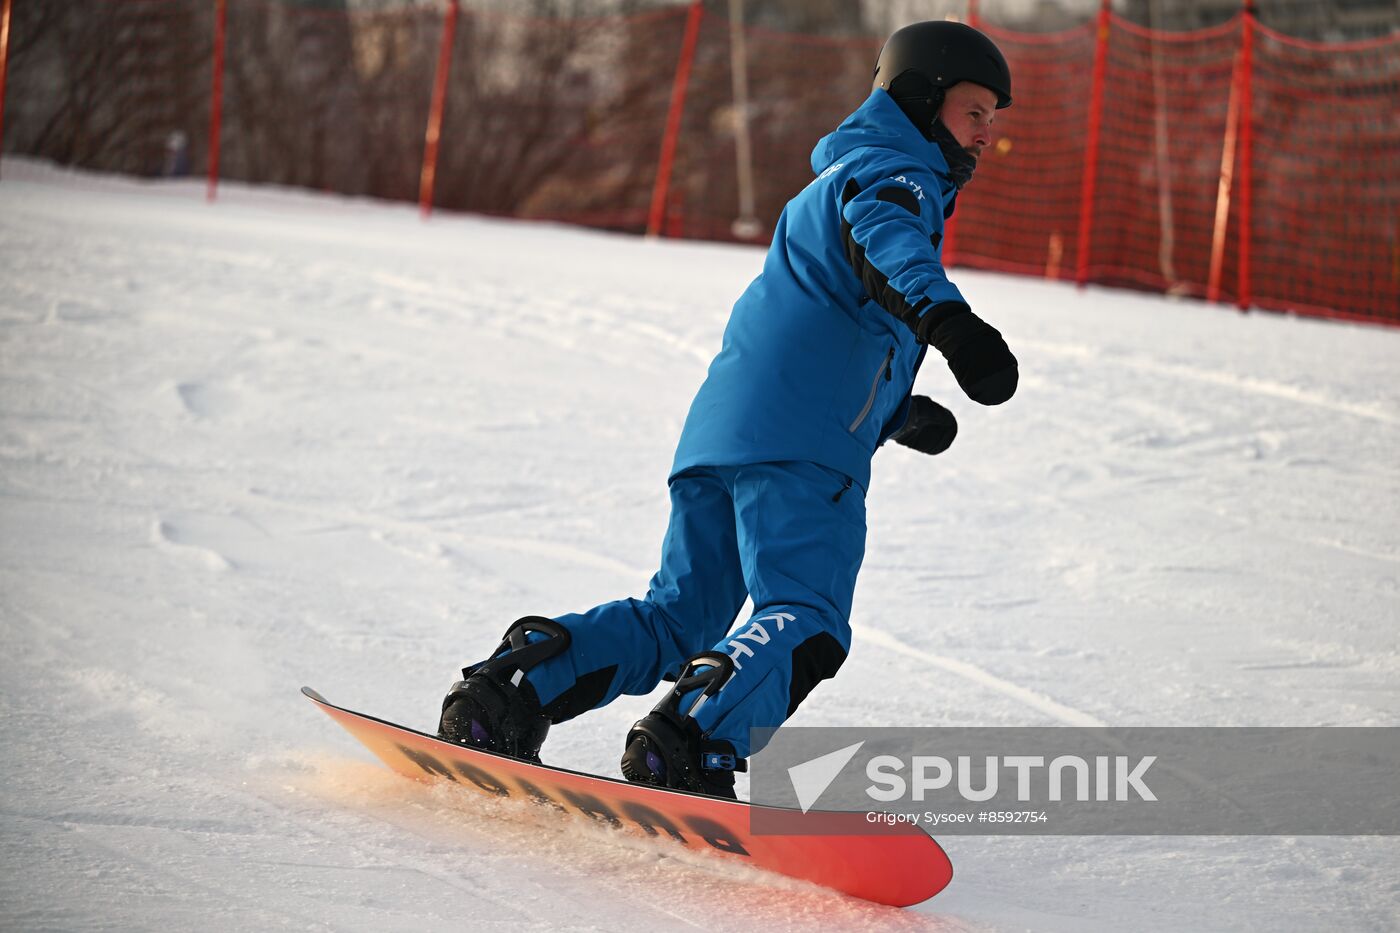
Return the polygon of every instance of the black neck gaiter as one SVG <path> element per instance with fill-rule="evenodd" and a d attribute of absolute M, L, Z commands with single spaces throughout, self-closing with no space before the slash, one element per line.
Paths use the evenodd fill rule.
<path fill-rule="evenodd" d="M 931 139 L 939 148 L 949 166 L 950 177 L 955 186 L 960 191 L 971 178 L 977 165 L 977 157 L 961 146 L 957 140 L 941 121 L 935 118 L 933 122 Z"/>

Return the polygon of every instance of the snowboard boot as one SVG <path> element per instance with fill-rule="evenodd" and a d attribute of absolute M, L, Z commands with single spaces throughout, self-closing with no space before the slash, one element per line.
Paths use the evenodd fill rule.
<path fill-rule="evenodd" d="M 624 777 L 631 782 L 649 784 L 736 800 L 734 772 L 748 770 L 746 761 L 738 757 L 729 742 L 708 740 L 703 736 L 693 714 L 722 688 L 733 672 L 733 660 L 721 652 L 704 652 L 688 660 L 672 691 L 648 714 L 634 724 L 627 736 L 621 767 Z M 687 707 L 684 711 L 680 709 L 683 699 Z"/>
<path fill-rule="evenodd" d="M 536 665 L 565 651 L 571 642 L 569 632 L 554 620 L 533 616 L 519 619 L 507 631 L 500 645 L 489 660 L 463 669 L 463 680 L 455 683 L 443 702 L 438 733 L 445 740 L 538 763 L 540 749 L 550 727 L 534 689 L 525 678 L 525 673 Z"/>

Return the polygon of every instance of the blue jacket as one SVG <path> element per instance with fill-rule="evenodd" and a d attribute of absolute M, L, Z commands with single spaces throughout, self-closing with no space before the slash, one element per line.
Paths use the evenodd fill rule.
<path fill-rule="evenodd" d="M 956 192 L 941 152 L 917 130 L 883 89 L 878 89 L 814 149 L 810 162 L 817 177 L 787 204 L 780 217 L 762 271 L 735 303 L 719 352 L 690 408 L 673 464 L 672 477 L 690 467 L 798 460 L 814 462 L 841 472 L 867 489 L 873 452 L 906 420 L 912 384 L 925 354 L 912 329 L 922 312 L 941 303 L 965 301 L 941 267 L 941 241 L 945 216 L 951 213 Z"/>

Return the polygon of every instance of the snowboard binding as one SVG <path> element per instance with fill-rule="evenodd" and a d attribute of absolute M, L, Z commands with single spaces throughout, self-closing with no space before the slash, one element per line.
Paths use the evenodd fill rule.
<path fill-rule="evenodd" d="M 570 632 L 554 620 L 536 616 L 520 618 L 507 630 L 500 645 L 489 660 L 464 668 L 462 680 L 455 683 L 443 702 L 438 731 L 439 736 L 448 741 L 539 763 L 539 751 L 549 731 L 550 720 L 543 712 L 537 694 L 524 676 L 528 670 L 566 650 L 570 643 Z"/>
<path fill-rule="evenodd" d="M 729 742 L 706 740 L 693 716 L 698 709 L 716 695 L 733 674 L 733 660 L 722 652 L 708 651 L 695 656 L 687 662 L 670 693 L 649 713 L 633 725 L 627 736 L 621 769 L 627 781 L 677 789 L 736 800 L 734 773 L 747 770 L 746 760 L 737 757 Z M 680 708 L 681 702 L 695 691 L 699 691 L 683 712 Z"/>

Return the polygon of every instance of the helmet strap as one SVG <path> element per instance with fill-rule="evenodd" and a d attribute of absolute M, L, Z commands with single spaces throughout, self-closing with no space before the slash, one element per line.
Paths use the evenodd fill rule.
<path fill-rule="evenodd" d="M 934 139 L 933 126 L 944 99 L 944 88 L 934 86 L 924 75 L 914 71 L 907 71 L 892 80 L 887 92 L 914 125 L 930 142 Z"/>

